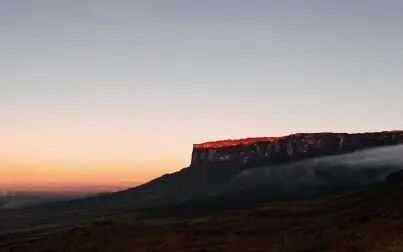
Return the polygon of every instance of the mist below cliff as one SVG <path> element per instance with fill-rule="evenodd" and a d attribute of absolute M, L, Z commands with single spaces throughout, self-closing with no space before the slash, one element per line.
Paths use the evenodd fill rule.
<path fill-rule="evenodd" d="M 398 146 L 375 148 L 347 154 L 322 157 L 316 158 L 290 163 L 258 167 L 244 171 L 233 177 L 229 184 L 225 187 L 225 191 L 234 191 L 247 190 L 255 188 L 264 187 L 282 191 L 296 192 L 308 188 L 316 188 L 316 190 L 323 188 L 357 187 L 377 183 L 382 181 L 391 173 L 398 170 L 403 169 L 403 144 Z"/>

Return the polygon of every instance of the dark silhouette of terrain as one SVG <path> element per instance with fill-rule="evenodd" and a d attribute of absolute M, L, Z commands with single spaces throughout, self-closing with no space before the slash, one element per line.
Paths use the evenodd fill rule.
<path fill-rule="evenodd" d="M 403 172 L 400 171 L 389 176 L 384 183 L 375 185 L 350 193 L 307 200 L 287 201 L 264 203 L 246 207 L 226 208 L 222 205 L 208 204 L 187 204 L 128 211 L 117 211 L 107 216 L 62 230 L 41 234 L 31 233 L 22 240 L 18 237 L 8 237 L 8 241 L 0 247 L 5 251 L 403 251 L 403 196 L 401 192 L 403 185 Z"/>
<path fill-rule="evenodd" d="M 32 206 L 38 205 L 46 203 L 55 202 L 65 201 L 73 199 L 87 197 L 95 194 L 96 193 L 70 192 L 53 192 L 41 191 L 37 192 L 25 191 L 10 191 L 6 195 L 0 196 L 0 210 L 9 209 L 14 209 Z"/>
<path fill-rule="evenodd" d="M 358 137 L 354 143 L 358 147 L 341 152 L 321 151 L 321 147 L 329 150 L 336 142 L 339 150 L 341 140 L 331 133 L 317 134 L 301 134 L 287 138 L 289 151 L 281 152 L 282 148 L 275 148 L 271 155 L 282 154 L 299 158 L 271 159 L 260 149 L 254 147 L 257 143 L 253 141 L 229 147 L 214 146 L 213 154 L 198 154 L 193 156 L 191 166 L 172 174 L 168 174 L 140 186 L 125 191 L 70 201 L 47 204 L 28 208 L 0 211 L 0 250 L 9 251 L 402 251 L 403 247 L 399 242 L 403 228 L 401 191 L 403 182 L 402 172 L 394 173 L 403 168 L 403 145 L 398 145 L 402 132 L 382 132 Z M 380 230 L 386 234 L 382 239 L 375 239 Z M 201 151 L 211 152 L 211 145 Z M 265 150 L 271 150 L 271 141 Z M 254 162 L 240 162 L 246 159 Z M 261 156 L 263 161 L 256 161 Z"/>

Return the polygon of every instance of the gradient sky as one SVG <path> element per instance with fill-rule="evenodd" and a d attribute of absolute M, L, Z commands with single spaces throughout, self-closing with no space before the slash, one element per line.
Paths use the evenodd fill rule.
<path fill-rule="evenodd" d="M 290 1 L 182 0 L 128 1 L 34 0 L 0 0 L 0 189 L 27 188 L 40 184 L 124 184 L 145 181 L 162 174 L 177 170 L 189 164 L 192 144 L 210 140 L 258 136 L 275 136 L 298 132 L 339 131 L 352 132 L 403 129 L 403 1 L 396 0 L 362 1 Z"/>

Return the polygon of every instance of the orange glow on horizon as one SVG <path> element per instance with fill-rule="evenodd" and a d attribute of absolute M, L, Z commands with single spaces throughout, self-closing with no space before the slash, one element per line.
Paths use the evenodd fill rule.
<path fill-rule="evenodd" d="M 170 168 L 173 170 L 180 169 L 179 164 L 166 164 L 148 163 L 136 164 L 124 163 L 126 164 L 112 163 L 101 164 L 93 163 L 74 163 L 36 162 L 29 160 L 24 163 L 8 162 L 9 163 L 0 162 L 1 171 L 0 176 L 0 191 L 61 191 L 84 192 L 108 192 L 121 190 L 139 185 L 149 181 L 164 174 L 164 169 Z"/>
<path fill-rule="evenodd" d="M 67 133 L 57 138 L 53 134 L 33 137 L 5 135 L 6 145 L 0 146 L 0 190 L 20 190 L 85 191 L 113 191 L 135 186 L 139 184 L 147 182 L 164 174 L 174 172 L 189 165 L 191 156 L 191 149 L 186 138 L 180 138 L 173 144 L 169 141 L 158 142 L 159 139 L 105 138 L 96 139 L 92 137 L 90 139 L 73 137 Z M 252 144 L 262 142 L 273 142 L 288 136 L 279 137 L 259 137 L 230 140 L 213 141 L 193 145 L 194 149 L 229 147 Z M 400 129 L 392 132 L 402 132 Z"/>
<path fill-rule="evenodd" d="M 107 182 L 103 183 L 99 182 L 98 183 L 92 182 L 59 182 L 35 181 L 16 181 L 18 182 L 6 183 L 2 183 L 0 186 L 0 192 L 15 191 L 43 192 L 62 192 L 85 193 L 111 192 L 119 191 L 138 186 L 143 183 L 139 182 L 117 182 L 113 183 Z"/>

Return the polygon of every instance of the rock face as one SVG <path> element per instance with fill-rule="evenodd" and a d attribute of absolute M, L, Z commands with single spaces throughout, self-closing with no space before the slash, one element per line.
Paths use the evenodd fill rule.
<path fill-rule="evenodd" d="M 226 140 L 196 144 L 193 146 L 192 159 L 190 167 L 207 167 L 225 165 L 232 165 L 238 167 L 249 167 L 276 163 L 293 161 L 320 156 L 346 153 L 367 148 L 403 144 L 403 131 L 385 131 L 381 132 L 350 134 L 344 133 L 303 133 L 280 137 L 273 137 L 251 138 L 235 140 Z"/>

